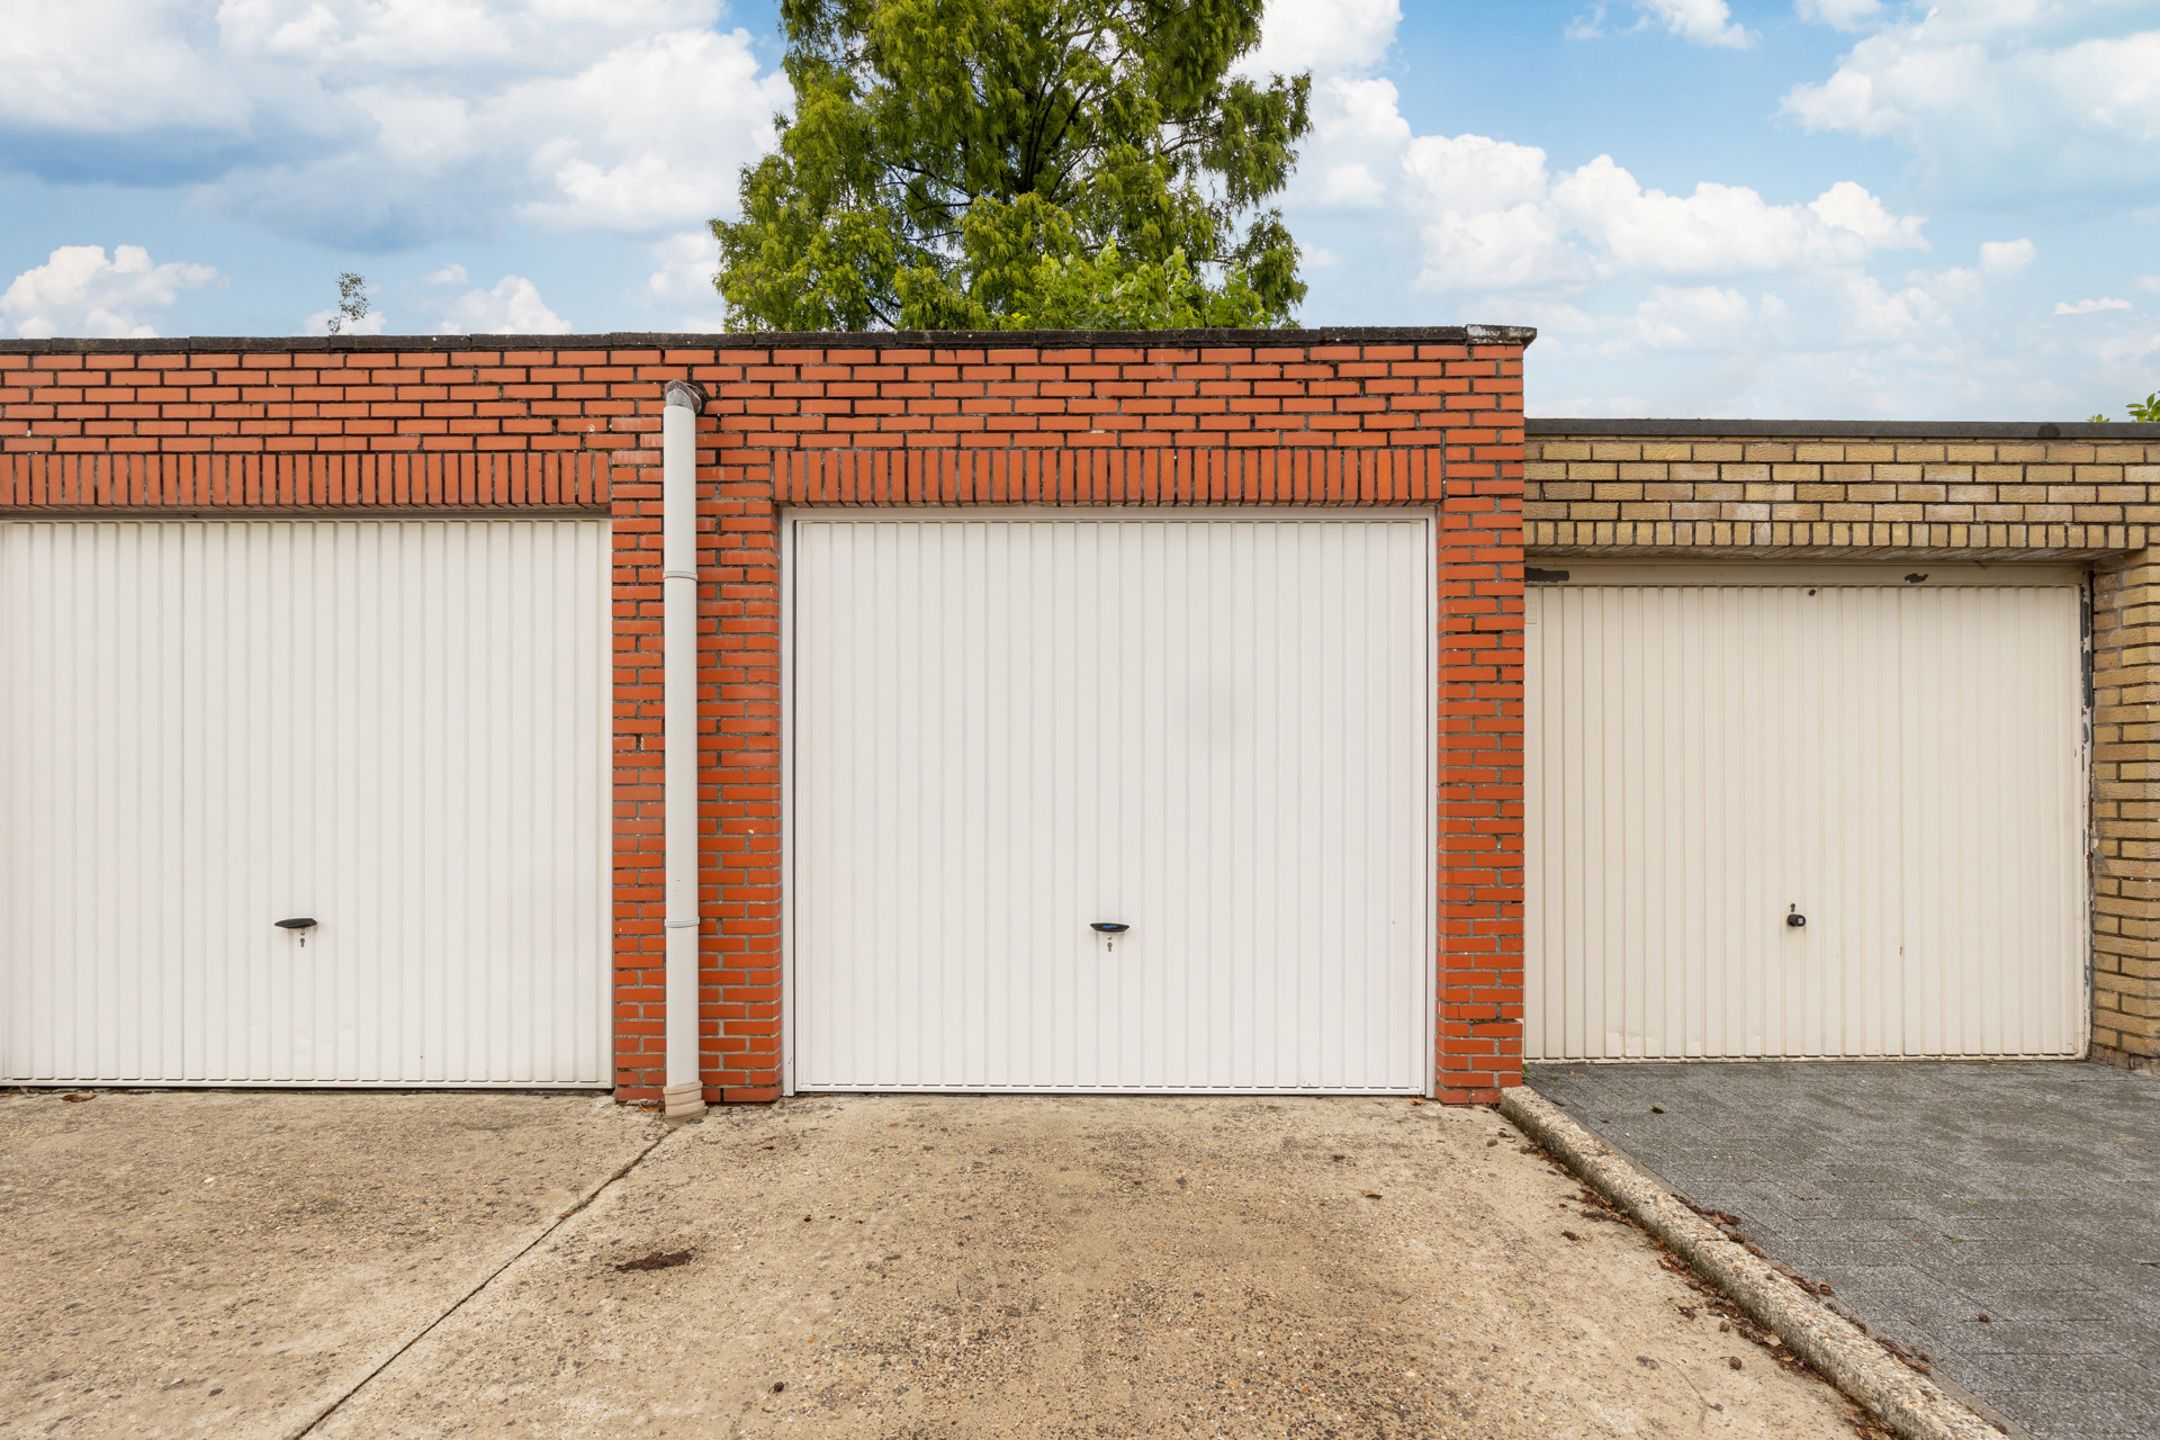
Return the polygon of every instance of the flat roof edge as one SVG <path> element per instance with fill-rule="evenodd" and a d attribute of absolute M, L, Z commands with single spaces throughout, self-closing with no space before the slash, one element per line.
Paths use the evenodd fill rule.
<path fill-rule="evenodd" d="M 552 335 L 502 334 L 388 336 L 183 336 L 112 339 L 66 338 L 0 340 L 0 353 L 65 354 L 433 352 L 480 350 L 867 348 L 1074 348 L 1086 346 L 1317 346 L 1339 344 L 1456 344 L 1528 346 L 1538 333 L 1531 327 L 1471 324 L 1446 326 L 1375 326 L 1284 329 L 893 331 L 863 332 L 607 332 Z"/>
<path fill-rule="evenodd" d="M 1528 436 L 1729 438 L 1994 439 L 2160 441 L 2160 423 L 2126 422 L 1810 420 L 1707 419 L 1623 419 L 1532 416 L 1525 419 Z"/>

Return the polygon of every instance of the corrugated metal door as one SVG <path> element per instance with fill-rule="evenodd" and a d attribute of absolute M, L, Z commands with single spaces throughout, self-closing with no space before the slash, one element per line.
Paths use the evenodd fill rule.
<path fill-rule="evenodd" d="M 1968 573 L 1916 562 L 1892 572 L 1828 568 L 1624 572 L 1570 564 L 1571 583 L 1532 586 L 1527 644 L 1527 1052 L 1535 1059 L 2072 1055 L 2083 1050 L 2086 1020 L 2085 734 L 2082 677 L 2082 584 L 2073 576 L 1998 568 Z"/>
<path fill-rule="evenodd" d="M 806 518 L 792 531 L 792 1053 L 799 1089 L 1423 1092 L 1430 1079 L 1431 541 L 1424 518 Z M 1090 930 L 1098 920 L 1132 927 L 1111 939 Z"/>
<path fill-rule="evenodd" d="M 608 1081 L 609 674 L 607 525 L 603 521 L 274 521 L 0 522 L 0 1077 L 26 1081 L 411 1085 L 600 1085 Z M 306 915 L 321 923 L 303 939 L 273 922 Z"/>

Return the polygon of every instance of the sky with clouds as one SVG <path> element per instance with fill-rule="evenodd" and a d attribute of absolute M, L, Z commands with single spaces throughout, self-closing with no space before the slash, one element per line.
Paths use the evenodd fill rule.
<path fill-rule="evenodd" d="M 1282 205 L 1305 251 L 1307 324 L 1521 323 L 1540 327 L 1527 372 L 1532 414 L 2077 419 L 2160 388 L 2160 0 L 1271 0 L 1255 70 L 1311 71 L 1315 125 Z M 15 0 L 0 38 L 0 336 L 322 333 L 342 269 L 365 273 L 376 308 L 365 334 L 724 329 L 705 217 L 733 214 L 737 169 L 771 143 L 771 119 L 790 105 L 773 0 Z"/>

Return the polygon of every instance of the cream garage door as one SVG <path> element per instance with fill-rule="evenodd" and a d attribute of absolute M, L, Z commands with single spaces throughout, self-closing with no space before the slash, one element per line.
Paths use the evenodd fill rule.
<path fill-rule="evenodd" d="M 1630 571 L 1554 560 L 1565 581 L 1531 585 L 1527 637 L 1527 1050 L 1534 1059 L 2076 1055 L 2086 1035 L 2085 721 L 2081 670 L 2083 584 L 2074 574 L 1910 563 L 1884 569 L 1762 564 Z"/>
<path fill-rule="evenodd" d="M 609 1078 L 609 733 L 608 530 L 604 520 L 0 521 L 0 1078 L 76 1084 L 605 1085 Z"/>
<path fill-rule="evenodd" d="M 1431 538 L 1425 517 L 989 517 L 805 514 L 790 533 L 791 688 L 790 1070 L 797 1089 L 1423 1093 L 1431 1082 Z"/>

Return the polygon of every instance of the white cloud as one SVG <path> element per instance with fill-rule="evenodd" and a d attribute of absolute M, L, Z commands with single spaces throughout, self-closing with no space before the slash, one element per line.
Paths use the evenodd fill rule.
<path fill-rule="evenodd" d="M 1411 128 L 1399 113 L 1397 88 L 1387 79 L 1352 76 L 1332 76 L 1316 80 L 1312 98 L 1313 129 L 1301 147 L 1299 166 L 1293 173 L 1289 193 L 1292 204 L 1305 200 L 1329 208 L 1349 209 L 1370 208 L 1385 204 L 1391 193 L 1382 173 L 1392 181 L 1397 158 L 1411 139 Z"/>
<path fill-rule="evenodd" d="M 1751 188 L 1705 181 L 1683 196 L 1645 187 L 1607 155 L 1555 177 L 1548 173 L 1544 151 L 1482 136 L 1420 136 L 1405 147 L 1406 207 L 1422 215 L 1425 265 L 1419 283 L 1430 290 L 1507 289 L 1619 277 L 1755 274 L 1832 264 L 1853 264 L 1879 251 L 1926 248 L 1921 217 L 1894 215 L 1862 185 L 1841 181 L 1807 203 L 1772 203 Z"/>
<path fill-rule="evenodd" d="M 1841 317 L 1842 330 L 1832 338 L 1845 344 L 1932 339 L 1943 341 L 1954 339 L 1958 318 L 1986 300 L 1990 287 L 2017 278 L 2037 254 L 2031 240 L 2018 240 L 1980 244 L 1975 266 L 1953 266 L 1937 271 L 1914 271 L 1895 290 L 1858 268 L 1826 270 L 1817 288 L 1827 291 L 1835 302 L 1833 312 Z"/>
<path fill-rule="evenodd" d="M 2133 282 L 2134 288 L 2147 293 L 2160 293 L 2160 275 L 2141 276 Z"/>
<path fill-rule="evenodd" d="M 456 299 L 435 331 L 441 334 L 557 334 L 569 332 L 571 326 L 547 307 L 531 281 L 522 276 L 506 275 L 491 290 L 473 289 Z"/>
<path fill-rule="evenodd" d="M 1379 208 L 1389 200 L 1389 191 L 1364 163 L 1348 162 L 1325 168 L 1323 181 L 1317 197 L 1320 204 L 1339 209 L 1356 209 Z"/>
<path fill-rule="evenodd" d="M 9 80 L 0 90 L 0 122 L 36 131 L 107 135 L 154 127 L 217 133 L 237 131 L 246 125 L 252 109 L 247 95 L 222 82 L 217 61 L 206 46 L 215 39 L 180 0 L 109 0 L 101 4 L 12 5 L 0 33 L 0 70 Z"/>
<path fill-rule="evenodd" d="M 1979 248 L 1980 268 L 1985 273 L 1993 275 L 2007 275 L 2021 272 L 2030 265 L 2037 252 L 2034 244 L 2030 239 L 2020 238 L 2015 240 L 1984 242 Z"/>
<path fill-rule="evenodd" d="M 38 339 L 54 337 L 139 338 L 156 335 L 150 316 L 172 306 L 184 290 L 208 285 L 217 279 L 217 271 L 209 266 L 180 262 L 154 263 L 145 247 L 116 245 L 109 258 L 103 246 L 79 245 L 55 248 L 43 264 L 19 273 L 0 296 L 0 317 L 19 338 Z"/>
<path fill-rule="evenodd" d="M 654 298 L 662 300 L 709 299 L 715 294 L 712 280 L 719 267 L 718 244 L 709 230 L 700 229 L 677 233 L 648 247 L 656 268 L 648 276 L 648 288 Z"/>
<path fill-rule="evenodd" d="M 460 263 L 453 262 L 429 273 L 424 279 L 424 283 L 431 285 L 463 285 L 468 283 L 469 277 L 466 267 Z"/>
<path fill-rule="evenodd" d="M 1543 203 L 1550 191 L 1544 150 L 1473 134 L 1419 136 L 1408 145 L 1402 165 L 1424 205 L 1430 208 L 1459 213 L 1506 210 L 1519 205 Z"/>
<path fill-rule="evenodd" d="M 1681 286 L 1653 285 L 1629 308 L 1593 313 L 1563 301 L 1497 297 L 1510 321 L 1533 324 L 1539 331 L 1539 345 L 1553 354 L 1596 361 L 1601 374 L 1639 378 L 1646 355 L 1659 355 L 1661 365 L 1676 355 L 1721 355 L 1741 364 L 1740 357 L 1772 352 L 1791 337 L 1792 319 L 1788 303 L 1779 293 L 1748 294 L 1738 287 L 1711 285 Z"/>
<path fill-rule="evenodd" d="M 1556 182 L 1552 199 L 1571 227 L 1597 244 L 1608 270 L 1644 273 L 1723 273 L 1776 271 L 1805 264 L 1857 261 L 1874 250 L 1924 248 L 1921 218 L 1891 216 L 1869 192 L 1854 182 L 1840 182 L 1807 204 L 1773 204 L 1751 188 L 1704 181 L 1685 197 L 1641 187 L 1631 174 L 1603 155 Z"/>
<path fill-rule="evenodd" d="M 1308 71 L 1321 76 L 1367 69 L 1378 63 L 1394 40 L 1401 16 L 1400 0 L 1269 0 L 1264 13 L 1261 44 L 1239 62 L 1238 70 L 1251 75 Z"/>
<path fill-rule="evenodd" d="M 1437 318 L 1532 323 L 1541 331 L 1530 374 L 1533 413 L 1959 416 L 2089 414 L 2100 394 L 2127 393 L 2160 352 L 2160 334 L 2135 314 L 2097 314 L 2073 327 L 2045 319 L 2048 304 L 2032 293 L 2039 252 L 2031 239 L 1961 240 L 1956 259 L 1916 268 L 1932 249 L 1923 210 L 1848 179 L 1798 192 L 1759 179 L 1778 170 L 1672 178 L 1629 166 L 1630 154 L 1555 156 L 1508 133 L 1418 134 L 1403 116 L 1396 71 L 1368 44 L 1343 46 L 1336 72 L 1316 68 L 1312 131 L 1284 203 L 1296 234 L 1341 256 L 1339 266 L 1305 265 L 1318 312 L 1351 320 L 1409 312 L 1394 279 L 1406 269 Z M 2020 43 L 2063 51 L 2152 8 L 2155 0 L 1930 0 L 1795 0 L 1800 19 L 1847 30 L 1846 51 L 1923 23 L 1940 39 L 1949 19 L 1996 48 Z M 1730 33 L 1768 8 L 1689 6 L 1658 10 L 1623 0 L 1578 0 L 1578 33 L 1678 32 L 1729 46 L 1748 36 Z M 1954 65 L 1943 70 L 1941 104 L 1993 107 L 2019 126 L 2015 86 L 1971 91 Z M 2000 175 L 2021 187 L 2048 173 L 2051 137 L 2037 132 Z M 1897 76 L 1916 95 L 1932 93 L 1925 73 Z"/>
<path fill-rule="evenodd" d="M 2065 193 L 2095 187 L 2144 187 L 2160 179 L 2160 36 L 2149 0 L 1952 0 L 1927 7 L 1913 6 L 1855 43 L 1823 80 L 1792 87 L 1781 106 L 1807 130 L 1886 138 L 1919 158 L 1931 183 L 1973 194 Z"/>
<path fill-rule="evenodd" d="M 1566 39 L 1581 41 L 1601 38 L 1607 34 L 1606 25 L 1609 7 L 1603 3 L 1596 3 L 1588 10 L 1580 13 L 1571 20 L 1563 32 Z"/>
<path fill-rule="evenodd" d="M 2104 396 L 2148 389 L 2160 335 L 2140 314 L 2097 313 L 2073 327 L 2046 319 L 2046 301 L 2032 293 L 2039 250 L 2026 237 L 1961 243 L 1957 259 L 1914 268 L 1932 250 L 1923 206 L 1897 202 L 1850 179 L 1796 194 L 1747 172 L 1673 182 L 1628 166 L 1629 155 L 1555 157 L 1507 133 L 1419 135 L 1403 117 L 1395 72 L 1366 43 L 1314 76 L 1313 127 L 1285 202 L 1295 233 L 1342 256 L 1340 266 L 1306 265 L 1318 307 L 1355 320 L 1406 309 L 1391 286 L 1402 265 L 1445 317 L 1535 324 L 1541 335 L 1530 373 L 1533 413 L 1955 416 L 2088 414 Z M 1969 173 L 2027 190 L 2062 179 L 2051 149 L 2060 137 L 2059 89 L 2048 91 L 2028 135 L 2023 95 L 1992 57 L 2020 48 L 2082 58 L 2075 46 L 2147 23 L 2156 0 L 1794 0 L 1799 19 L 1848 31 L 1838 66 L 1853 115 L 1871 115 L 1885 95 L 1857 82 L 1871 41 L 1920 28 L 1935 47 L 1953 34 L 1980 56 L 1969 72 L 1956 55 L 1933 57 L 1884 81 L 1916 115 L 1940 111 L 1939 134 L 1896 132 L 1923 159 L 1922 181 L 1974 154 Z M 1728 5 L 1673 7 L 1579 0 L 1578 32 L 1677 32 L 1732 46 L 1758 10 Z M 2135 120 L 2113 64 L 2100 67 L 2099 113 L 2069 126 L 2081 136 Z M 2089 144 L 2082 173 L 2126 176 L 2151 163 L 2160 146 L 2126 157 Z M 1958 135 L 1966 111 L 1980 116 L 1972 135 Z M 2114 207 L 2127 222 L 2157 217 Z M 2159 273 L 2140 292 L 2160 295 Z"/>
<path fill-rule="evenodd" d="M 1421 289 L 1444 291 L 1471 289 L 1498 290 L 1533 288 L 1589 279 L 1589 270 L 1580 252 L 1567 241 L 1555 216 L 1545 207 L 1527 203 L 1501 210 L 1467 213 L 1444 211 L 1422 227 L 1423 263 L 1417 282 Z"/>
<path fill-rule="evenodd" d="M 505 4 L 498 0 L 221 0 L 216 12 L 223 44 L 242 57 L 303 62 L 365 75 L 381 72 L 483 66 L 542 72 L 580 63 L 595 54 L 661 30 L 706 27 L 718 19 L 718 7 L 709 0 L 542 0 L 538 3 Z"/>
<path fill-rule="evenodd" d="M 1831 231 L 1850 233 L 1872 247 L 1899 249 L 1928 248 L 1921 232 L 1924 221 L 1918 216 L 1893 216 L 1878 199 L 1856 182 L 1842 181 L 1835 183 L 1807 207 Z"/>
<path fill-rule="evenodd" d="M 654 266 L 647 279 L 647 289 L 652 301 L 673 311 L 670 318 L 661 322 L 662 328 L 701 332 L 716 332 L 728 329 L 726 310 L 712 282 L 719 267 L 718 244 L 708 228 L 679 233 L 649 246 L 648 253 Z"/>
<path fill-rule="evenodd" d="M 214 8 L 178 0 L 115 0 L 97 5 L 22 6 L 1 32 L 0 167 L 27 168 L 51 178 L 76 178 L 94 151 L 93 173 L 159 184 L 194 183 L 211 207 L 340 246 L 384 247 L 478 229 L 505 211 L 551 226 L 655 234 L 733 209 L 737 169 L 771 144 L 770 117 L 791 103 L 785 77 L 760 68 L 746 31 L 717 31 L 721 0 L 224 0 Z"/>
<path fill-rule="evenodd" d="M 1823 278 L 1841 319 L 1840 340 L 1850 345 L 1911 340 L 1948 317 L 1938 287 L 1919 282 L 1892 289 L 1865 271 L 1849 270 L 1832 273 Z M 1962 291 L 1962 280 L 1956 280 L 1951 289 Z"/>
<path fill-rule="evenodd" d="M 1777 289 L 1754 297 L 1733 286 L 1656 287 L 1630 311 L 1595 313 L 1581 329 L 1587 343 L 1569 344 L 1547 360 L 1547 382 L 1575 396 L 1563 408 L 1589 413 L 1659 413 L 1760 416 L 1845 414 L 1889 417 L 2001 415 L 2007 402 L 2021 416 L 2082 416 L 2093 408 L 2081 391 L 2110 363 L 2102 334 L 2080 328 L 2075 351 L 2060 348 L 2026 320 L 2017 266 L 2004 260 L 2030 253 L 2020 242 L 2000 242 L 1992 265 L 1977 255 L 1967 264 L 1910 273 L 1889 283 L 1859 265 L 1809 269 L 1781 278 Z M 1606 385 L 1625 386 L 1632 408 L 1597 393 Z M 1558 413 L 1562 407 L 1532 396 L 1532 413 Z"/>
<path fill-rule="evenodd" d="M 1802 19 L 1841 30 L 1853 30 L 1879 17 L 1882 11 L 1882 0 L 1797 0 L 1796 11 Z"/>
<path fill-rule="evenodd" d="M 1921 216 L 1894 213 L 1860 183 L 1840 180 L 1809 201 L 1775 203 L 1751 188 L 1705 181 L 1683 196 L 1644 186 L 1608 155 L 1556 175 L 1541 148 L 1481 134 L 1417 135 L 1402 115 L 1395 83 L 1377 76 L 1350 74 L 1316 78 L 1313 125 L 1285 203 L 1294 216 L 1314 212 L 1399 212 L 1419 244 L 1418 287 L 1443 292 L 1522 291 L 1627 276 L 1688 277 L 1770 273 L 1808 265 L 1851 264 L 1880 252 L 1927 249 Z"/>
<path fill-rule="evenodd" d="M 531 167 L 544 188 L 522 213 L 554 223 L 648 233 L 733 208 L 740 165 L 760 154 L 770 141 L 772 115 L 791 106 L 791 93 L 783 76 L 761 73 L 743 31 L 731 34 L 681 32 L 622 47 L 570 78 L 535 82 L 503 97 L 499 120 L 547 137 L 532 148 Z"/>
<path fill-rule="evenodd" d="M 1753 44 L 1754 36 L 1733 20 L 1727 0 L 1632 0 L 1639 18 L 1621 33 L 1635 33 L 1654 26 L 1693 43 L 1720 48 L 1745 48 Z M 1600 0 L 1571 20 L 1564 33 L 1571 40 L 1598 39 L 1614 32 L 1608 29 L 1609 5 Z"/>
<path fill-rule="evenodd" d="M 2064 301 L 2057 303 L 2051 313 L 2056 316 L 2082 316 L 2108 312 L 2119 312 L 2130 311 L 2133 307 L 2129 301 L 2113 297 L 2086 298 L 2075 302 Z"/>
<path fill-rule="evenodd" d="M 1670 32 L 1693 43 L 1716 47 L 1743 48 L 1752 43 L 1752 36 L 1733 20 L 1726 0 L 1636 0 L 1640 9 Z"/>
<path fill-rule="evenodd" d="M 1783 317 L 1783 302 L 1774 296 L 1766 297 L 1761 307 L 1735 288 L 1708 286 L 1672 288 L 1659 286 L 1637 305 L 1628 334 L 1634 344 L 1651 349 L 1724 349 L 1762 340 L 1762 327 Z"/>

